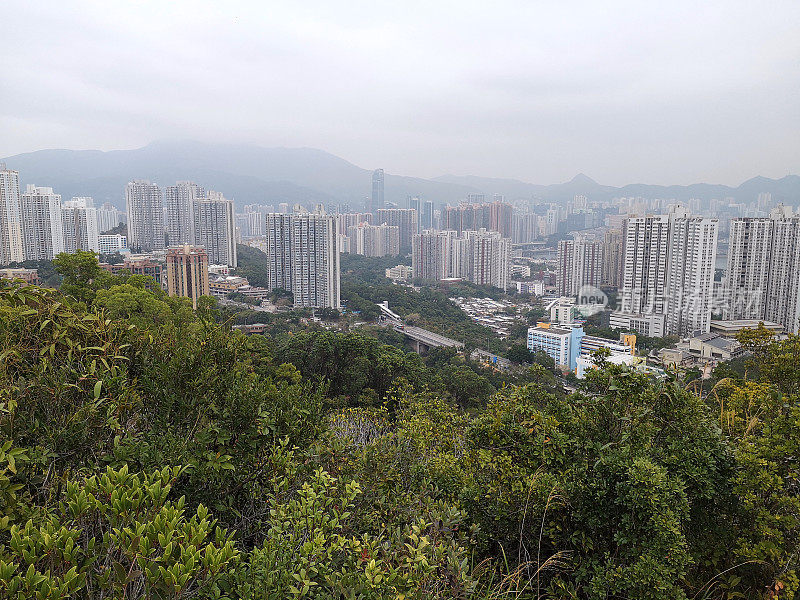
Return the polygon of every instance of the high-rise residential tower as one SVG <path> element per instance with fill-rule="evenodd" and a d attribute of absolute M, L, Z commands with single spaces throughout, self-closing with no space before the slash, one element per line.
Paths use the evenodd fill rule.
<path fill-rule="evenodd" d="M 373 172 L 372 179 L 371 213 L 375 214 L 379 209 L 383 209 L 385 205 L 384 188 L 384 169 L 377 169 Z"/>
<path fill-rule="evenodd" d="M 383 224 L 375 226 L 364 223 L 348 227 L 347 237 L 350 241 L 349 253 L 373 257 L 393 256 L 399 254 L 399 228 Z"/>
<path fill-rule="evenodd" d="M 209 191 L 207 198 L 197 198 L 192 201 L 193 211 L 193 228 L 194 244 L 205 247 L 211 264 L 224 265 L 231 267 L 238 267 L 235 230 L 235 219 L 233 203 L 218 192 Z"/>
<path fill-rule="evenodd" d="M 682 215 L 674 214 L 671 219 L 669 247 L 669 263 L 667 269 L 665 328 L 668 333 L 681 336 L 691 335 L 697 332 L 706 333 L 710 330 L 713 296 L 713 287 L 718 236 L 718 220 L 699 216 L 692 216 L 687 213 Z"/>
<path fill-rule="evenodd" d="M 194 213 L 194 203 L 205 197 L 204 188 L 192 182 L 184 181 L 172 186 L 168 186 L 165 190 L 165 200 L 168 242 L 172 246 L 193 243 L 195 222 Z"/>
<path fill-rule="evenodd" d="M 601 282 L 602 285 L 613 287 L 619 287 L 622 275 L 622 265 L 623 267 L 622 255 L 623 243 L 621 231 L 613 229 L 605 232 L 603 240 L 603 262 Z"/>
<path fill-rule="evenodd" d="M 718 226 L 717 220 L 692 215 L 681 207 L 673 207 L 668 215 L 632 217 L 625 220 L 623 230 L 623 274 L 620 289 L 620 310 L 611 315 L 611 325 L 621 327 L 637 327 L 642 335 L 657 336 L 668 334 L 686 336 L 698 332 L 709 332 L 713 295 L 714 265 L 716 257 Z"/>
<path fill-rule="evenodd" d="M 450 230 L 441 231 L 427 230 L 414 236 L 412 246 L 412 269 L 415 277 L 428 280 L 440 280 L 453 276 L 452 254 L 453 250 L 453 241 L 457 236 L 457 232 Z"/>
<path fill-rule="evenodd" d="M 21 197 L 21 206 L 25 259 L 30 260 L 51 260 L 60 253 L 65 252 L 64 237 L 62 227 L 61 195 L 57 194 L 49 187 L 39 187 L 29 184 Z"/>
<path fill-rule="evenodd" d="M 402 209 L 394 208 L 392 209 L 382 209 L 377 211 L 376 224 L 385 224 L 399 228 L 400 242 L 400 252 L 405 253 L 410 252 L 413 236 L 417 234 L 419 229 L 418 222 L 418 214 L 416 209 Z"/>
<path fill-rule="evenodd" d="M 89 197 L 74 197 L 70 200 L 63 202 L 61 210 L 63 235 L 64 239 L 64 252 L 73 253 L 78 250 L 100 252 L 99 236 L 100 230 L 98 222 L 97 210 L 93 205 L 93 200 Z"/>
<path fill-rule="evenodd" d="M 585 239 L 580 236 L 573 240 L 561 240 L 558 245 L 557 293 L 561 296 L 576 296 L 584 286 L 592 286 L 596 288 L 601 285 L 603 268 L 603 242 Z"/>
<path fill-rule="evenodd" d="M 498 233 L 482 229 L 478 231 L 466 231 L 460 236 L 453 230 L 440 231 L 428 230 L 414 236 L 412 251 L 412 267 L 415 278 L 437 280 L 454 277 L 464 278 L 477 284 L 497 287 L 505 289 L 510 285 L 511 267 L 511 242 L 509 238 L 504 238 Z"/>
<path fill-rule="evenodd" d="M 200 296 L 210 295 L 209 268 L 209 258 L 204 248 L 188 245 L 168 249 L 166 253 L 167 291 L 170 296 L 189 297 L 192 301 L 193 309 L 197 309 L 197 301 Z"/>
<path fill-rule="evenodd" d="M 498 287 L 504 290 L 508 288 L 511 280 L 511 250 L 512 244 L 510 238 L 503 237 L 501 233 L 482 229 L 478 231 L 465 231 L 460 243 L 462 256 L 462 276 L 479 285 Z"/>
<path fill-rule="evenodd" d="M 165 235 L 163 223 L 163 203 L 161 190 L 158 186 L 145 180 L 135 180 L 126 184 L 126 207 L 128 218 L 128 244 L 132 251 L 139 252 L 149 252 L 165 249 Z"/>
<path fill-rule="evenodd" d="M 19 184 L 19 176 L 18 171 L 7 169 L 5 163 L 0 163 L 0 266 L 13 262 L 22 262 L 25 258 Z"/>
<path fill-rule="evenodd" d="M 101 207 L 96 209 L 98 224 L 98 228 L 101 233 L 109 231 L 117 227 L 120 223 L 124 222 L 126 215 L 115 207 L 109 203 L 104 203 Z"/>
<path fill-rule="evenodd" d="M 739 218 L 731 220 L 726 282 L 728 296 L 724 316 L 729 319 L 757 319 L 779 323 L 790 333 L 800 333 L 800 213 L 794 214 L 791 208 L 780 205 L 771 211 L 768 218 Z"/>
<path fill-rule="evenodd" d="M 336 217 L 322 214 L 284 214 L 274 213 L 266 215 L 265 219 L 268 289 L 284 289 L 293 293 L 295 307 L 340 308 L 340 266 Z"/>

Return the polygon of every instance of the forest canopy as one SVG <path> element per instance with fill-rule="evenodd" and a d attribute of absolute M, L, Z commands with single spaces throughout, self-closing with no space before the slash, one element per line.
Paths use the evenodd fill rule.
<path fill-rule="evenodd" d="M 615 365 L 592 371 L 575 392 L 567 395 L 547 367 L 536 363 L 516 385 L 485 386 L 471 380 L 454 355 L 426 361 L 363 334 L 304 329 L 283 337 L 246 336 L 230 327 L 209 298 L 194 312 L 186 299 L 170 298 L 145 278 L 99 273 L 84 255 L 58 262 L 61 291 L 11 285 L 0 288 L 0 598 L 611 598 L 798 598 L 800 566 L 800 336 L 779 340 L 756 331 L 745 335 L 751 366 L 743 374 L 721 378 L 702 397 L 675 380 L 658 381 Z"/>

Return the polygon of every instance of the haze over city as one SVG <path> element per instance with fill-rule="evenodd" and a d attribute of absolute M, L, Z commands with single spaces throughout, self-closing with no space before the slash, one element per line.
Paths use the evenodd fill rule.
<path fill-rule="evenodd" d="M 368 169 L 382 167 L 389 173 L 429 178 L 449 173 L 514 178 L 537 183 L 565 182 L 581 171 L 607 186 L 631 183 L 686 184 L 704 181 L 735 186 L 756 175 L 778 178 L 797 172 L 800 159 L 800 35 L 800 2 L 777 2 L 567 3 L 346 3 L 311 2 L 288 4 L 185 2 L 102 3 L 6 2 L 0 47 L 5 67 L 0 89 L 0 157 L 49 148 L 114 150 L 136 148 L 159 139 L 320 148 Z"/>

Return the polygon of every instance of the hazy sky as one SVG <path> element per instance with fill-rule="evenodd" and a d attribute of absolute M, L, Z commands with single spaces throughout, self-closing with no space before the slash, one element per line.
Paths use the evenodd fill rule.
<path fill-rule="evenodd" d="M 0 157 L 43 148 L 112 149 L 139 147 L 153 140 L 174 138 L 322 148 L 368 169 L 382 167 L 391 173 L 429 177 L 447 173 L 519 178 L 538 183 L 562 182 L 581 171 L 606 184 L 715 182 L 736 184 L 756 174 L 774 177 L 800 172 L 800 0 L 669 2 L 466 1 L 320 2 L 159 1 L 155 2 L 3 0 L 0 42 Z"/>

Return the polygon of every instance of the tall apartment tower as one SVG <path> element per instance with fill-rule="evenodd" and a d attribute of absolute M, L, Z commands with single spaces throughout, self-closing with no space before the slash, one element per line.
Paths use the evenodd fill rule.
<path fill-rule="evenodd" d="M 21 209 L 23 228 L 24 251 L 26 260 L 51 260 L 65 250 L 62 222 L 61 196 L 48 187 L 39 187 L 29 184 L 21 197 Z"/>
<path fill-rule="evenodd" d="M 416 209 L 402 209 L 395 208 L 391 209 L 382 209 L 377 211 L 377 215 L 376 224 L 385 224 L 399 228 L 400 242 L 400 253 L 407 253 L 411 248 L 413 236 L 417 234 L 419 229 L 418 222 L 418 214 Z"/>
<path fill-rule="evenodd" d="M 97 210 L 93 205 L 93 200 L 89 197 L 74 197 L 69 201 L 65 201 L 61 206 L 62 225 L 64 240 L 64 252 L 73 253 L 78 250 L 100 252 L 99 236 L 100 232 Z"/>
<path fill-rule="evenodd" d="M 0 163 L 0 266 L 14 262 L 22 262 L 25 258 L 19 183 L 19 175 L 17 171 L 7 169 L 5 163 Z"/>
<path fill-rule="evenodd" d="M 373 172 L 372 179 L 371 213 L 375 214 L 379 210 L 384 208 L 385 204 L 384 189 L 384 169 L 377 169 Z"/>
<path fill-rule="evenodd" d="M 412 246 L 412 271 L 417 278 L 428 280 L 439 280 L 453 276 L 452 254 L 453 250 L 453 240 L 457 237 L 457 232 L 450 230 L 441 231 L 427 230 L 414 236 Z"/>
<path fill-rule="evenodd" d="M 192 182 L 184 181 L 172 186 L 168 186 L 165 190 L 165 200 L 168 242 L 171 246 L 194 243 L 194 203 L 205 197 L 205 192 L 202 187 Z"/>
<path fill-rule="evenodd" d="M 197 310 L 197 301 L 200 296 L 210 295 L 209 270 L 209 258 L 204 248 L 188 245 L 184 245 L 176 248 L 169 248 L 166 253 L 167 283 L 167 291 L 170 296 L 189 297 L 192 301 L 193 309 Z"/>
<path fill-rule="evenodd" d="M 605 232 L 603 242 L 603 264 L 601 280 L 601 284 L 605 286 L 615 287 L 619 287 L 622 276 L 622 269 L 623 265 L 622 254 L 623 245 L 622 232 L 618 230 L 610 230 Z"/>
<path fill-rule="evenodd" d="M 372 257 L 394 256 L 399 254 L 399 228 L 383 224 L 376 226 L 363 223 L 348 228 L 347 235 L 350 241 L 350 253 Z"/>
<path fill-rule="evenodd" d="M 423 200 L 421 206 L 421 211 L 419 217 L 419 226 L 420 230 L 431 229 L 434 225 L 434 205 L 432 200 Z"/>
<path fill-rule="evenodd" d="M 115 228 L 124 220 L 124 214 L 115 207 L 109 203 L 104 203 L 101 207 L 96 209 L 98 221 L 98 228 L 100 233 L 103 233 Z"/>
<path fill-rule="evenodd" d="M 667 301 L 665 325 L 666 331 L 675 335 L 686 336 L 698 331 L 706 334 L 710 329 L 713 295 L 713 287 L 718 236 L 718 220 L 685 214 L 676 216 L 671 219 L 666 293 Z"/>
<path fill-rule="evenodd" d="M 337 237 L 336 217 L 322 214 L 287 214 L 273 213 L 265 216 L 265 224 L 268 286 L 269 290 L 281 288 L 293 293 L 295 307 L 340 308 L 340 264 Z"/>
<path fill-rule="evenodd" d="M 603 242 L 588 240 L 579 237 L 573 240 L 561 240 L 558 245 L 557 291 L 560 296 L 577 296 L 582 287 L 589 285 L 596 287 L 600 286 L 602 281 L 604 249 Z"/>
<path fill-rule="evenodd" d="M 631 314 L 656 314 L 663 315 L 666 307 L 665 300 L 667 261 L 669 238 L 669 215 L 634 217 L 625 220 L 623 227 L 623 277 L 619 296 L 621 312 Z"/>
<path fill-rule="evenodd" d="M 714 264 L 716 257 L 718 220 L 691 215 L 681 207 L 674 207 L 668 215 L 632 217 L 625 220 L 623 228 L 623 275 L 620 290 L 621 310 L 611 315 L 611 325 L 635 327 L 631 323 L 637 323 L 645 329 L 638 332 L 655 337 L 666 334 L 685 336 L 698 332 L 709 332 L 713 293 Z"/>
<path fill-rule="evenodd" d="M 413 237 L 412 268 L 415 277 L 430 280 L 439 280 L 452 277 L 461 277 L 479 285 L 488 285 L 505 289 L 510 285 L 511 265 L 511 239 L 502 237 L 500 233 L 482 229 L 478 231 L 466 231 L 460 236 L 453 230 L 439 231 L 427 230 Z"/>
<path fill-rule="evenodd" d="M 505 238 L 509 238 L 512 236 L 513 210 L 512 205 L 505 203 L 502 199 L 492 202 L 489 206 L 489 225 L 487 229 L 498 232 Z"/>
<path fill-rule="evenodd" d="M 511 276 L 511 239 L 503 237 L 499 232 L 482 229 L 478 231 L 469 231 L 465 232 L 460 244 L 462 254 L 461 275 L 478 285 L 494 286 L 505 290 L 509 287 Z"/>
<path fill-rule="evenodd" d="M 787 332 L 800 333 L 800 214 L 793 213 L 790 207 L 780 205 L 771 211 L 768 218 L 740 218 L 731 220 L 727 270 L 727 285 L 729 296 L 724 316 L 730 319 L 756 319 L 780 323 Z"/>
<path fill-rule="evenodd" d="M 129 246 L 133 251 L 150 252 L 164 249 L 165 245 L 163 219 L 163 203 L 161 190 L 158 186 L 145 180 L 135 180 L 126 184 L 126 207 L 128 218 L 128 240 Z"/>
<path fill-rule="evenodd" d="M 212 264 L 225 265 L 232 267 L 238 267 L 236 244 L 234 207 L 232 201 L 224 198 L 222 194 L 218 192 L 209 191 L 207 198 L 197 198 L 192 201 L 193 209 L 193 226 L 194 244 L 205 247 L 208 257 Z"/>

